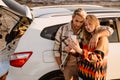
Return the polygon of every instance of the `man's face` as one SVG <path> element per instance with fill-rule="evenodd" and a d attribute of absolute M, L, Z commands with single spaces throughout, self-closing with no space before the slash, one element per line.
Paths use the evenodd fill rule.
<path fill-rule="evenodd" d="M 76 29 L 80 29 L 82 26 L 84 22 L 84 18 L 78 15 L 76 15 L 72 17 L 72 22 L 73 20 L 72 26 Z"/>

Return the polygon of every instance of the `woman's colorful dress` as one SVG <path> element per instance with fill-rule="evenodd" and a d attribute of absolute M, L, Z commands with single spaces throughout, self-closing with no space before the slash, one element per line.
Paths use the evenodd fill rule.
<path fill-rule="evenodd" d="M 106 54 L 98 50 L 92 49 L 93 50 L 88 50 L 88 47 L 84 45 L 83 48 L 83 53 L 85 54 L 80 56 L 80 61 L 78 63 L 79 73 L 79 77 L 80 77 L 84 80 L 106 80 L 106 76 L 107 66 L 107 56 L 106 58 L 107 52 Z"/>

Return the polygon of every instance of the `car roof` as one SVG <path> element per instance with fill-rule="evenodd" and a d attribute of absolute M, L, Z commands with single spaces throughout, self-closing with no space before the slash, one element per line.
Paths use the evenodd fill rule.
<path fill-rule="evenodd" d="M 119 17 L 120 15 L 120 9 L 114 8 L 105 7 L 101 6 L 93 5 L 56 5 L 54 6 L 46 6 L 36 7 L 32 8 L 34 18 L 35 17 L 48 17 L 63 16 L 72 15 L 73 11 L 78 8 L 82 8 L 85 9 L 88 14 L 94 14 L 98 17 Z"/>
<path fill-rule="evenodd" d="M 41 8 L 34 8 L 32 11 L 33 16 L 36 17 L 42 17 L 47 15 L 51 16 L 49 15 L 53 14 L 51 15 L 56 14 L 63 14 L 70 13 L 72 12 L 68 9 L 64 8 L 60 8 L 52 7 L 54 8 L 50 7 L 41 7 L 43 8 L 39 7 Z"/>

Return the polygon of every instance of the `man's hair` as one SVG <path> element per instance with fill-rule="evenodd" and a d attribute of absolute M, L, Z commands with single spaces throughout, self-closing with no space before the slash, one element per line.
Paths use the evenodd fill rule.
<path fill-rule="evenodd" d="M 86 18 L 87 13 L 86 12 L 83 8 L 79 8 L 75 10 L 73 14 L 74 15 L 78 15 L 83 17 Z"/>

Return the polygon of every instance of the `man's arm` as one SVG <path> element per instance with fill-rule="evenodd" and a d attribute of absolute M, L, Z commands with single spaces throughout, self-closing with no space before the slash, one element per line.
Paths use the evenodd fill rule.
<path fill-rule="evenodd" d="M 100 26 L 100 31 L 92 36 L 92 37 L 89 43 L 89 48 L 93 48 L 97 46 L 98 41 L 100 37 L 105 37 L 103 36 L 108 37 L 113 34 L 114 30 L 110 27 L 106 26 L 102 26 L 101 28 Z"/>
<path fill-rule="evenodd" d="M 114 31 L 111 27 L 107 26 L 102 26 L 101 28 L 100 26 L 100 31 L 97 33 L 99 38 L 102 37 L 106 37 L 104 36 L 108 37 L 113 34 Z"/>
<path fill-rule="evenodd" d="M 61 34 L 61 27 L 60 27 L 57 32 L 55 38 L 54 46 L 53 51 L 56 61 L 59 67 L 60 67 L 61 63 L 62 63 L 61 60 L 60 56 L 61 56 L 60 50 L 61 46 L 61 42 L 60 38 Z"/>

